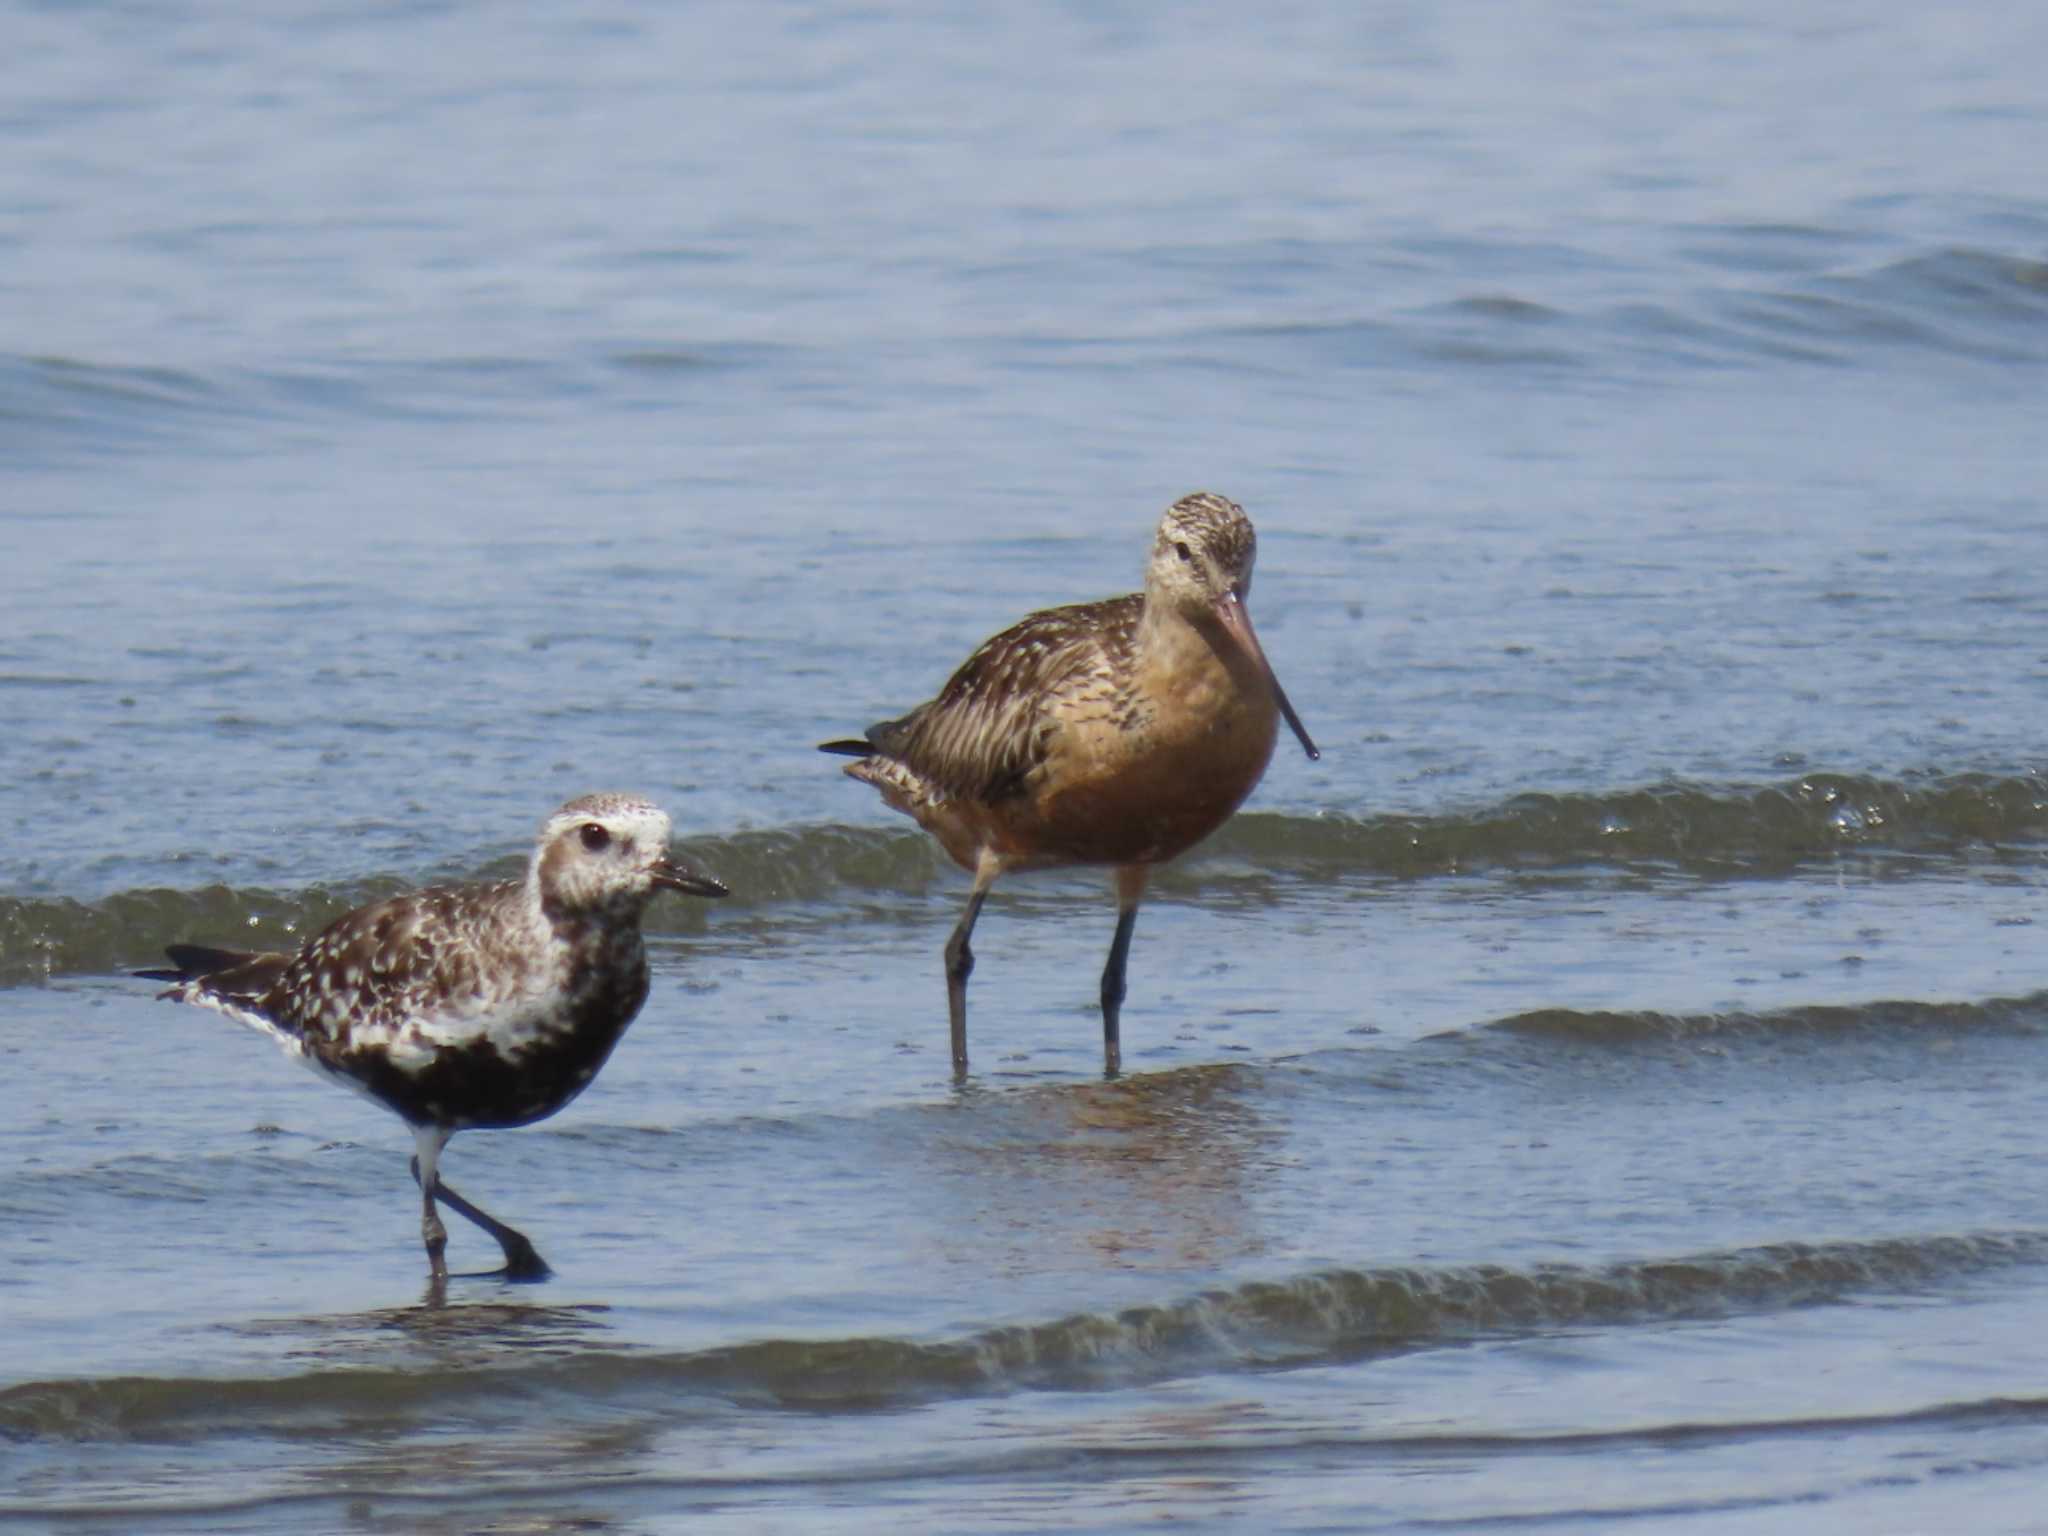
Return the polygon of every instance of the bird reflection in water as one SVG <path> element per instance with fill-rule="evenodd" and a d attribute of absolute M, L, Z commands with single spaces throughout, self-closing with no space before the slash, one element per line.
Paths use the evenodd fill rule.
<path fill-rule="evenodd" d="M 1012 1273 L 1080 1267 L 1149 1270 L 1213 1267 L 1265 1249 L 1253 1192 L 1278 1136 L 1250 1102 L 1259 1069 L 1243 1064 L 1213 1063 L 1107 1081 L 1046 1085 L 1004 1092 L 966 1091 L 955 1103 L 971 1112 L 971 1124 L 940 1144 L 947 1164 L 937 1171 L 954 1207 L 937 1226 L 947 1249 L 961 1238 L 960 1262 L 1000 1262 Z"/>

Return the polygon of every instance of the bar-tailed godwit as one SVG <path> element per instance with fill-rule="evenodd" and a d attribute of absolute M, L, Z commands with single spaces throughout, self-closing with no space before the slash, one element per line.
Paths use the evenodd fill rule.
<path fill-rule="evenodd" d="M 546 821 L 524 878 L 493 885 L 422 889 L 359 908 L 338 919 L 294 954 L 239 952 L 176 944 L 167 951 L 175 968 L 137 973 L 174 984 L 161 996 L 214 1009 L 275 1039 L 288 1053 L 399 1114 L 415 1131 L 413 1171 L 423 1194 L 422 1234 L 436 1286 L 446 1279 L 446 1232 L 436 1212 L 437 1199 L 482 1228 L 503 1248 L 507 1279 L 544 1279 L 549 1270 L 526 1237 L 471 1204 L 438 1178 L 439 1156 L 456 1130 L 524 1126 L 553 1114 L 576 1097 L 598 1072 L 649 993 L 649 970 L 640 927 L 643 910 L 659 888 L 714 898 L 726 887 L 669 859 L 668 815 L 638 797 L 602 793 L 569 801 Z"/>
<path fill-rule="evenodd" d="M 989 888 L 1006 871 L 1072 865 L 1112 866 L 1120 915 L 1100 983 L 1106 1074 L 1120 1070 L 1119 1015 L 1134 919 L 1150 873 L 1219 827 L 1257 785 L 1269 761 L 1283 717 L 1311 759 L 1319 756 L 1263 653 L 1246 608 L 1255 558 L 1255 531 L 1240 505 L 1206 491 L 1178 500 L 1159 521 L 1142 593 L 1034 613 L 980 645 L 934 698 L 903 717 L 871 726 L 864 739 L 825 742 L 820 750 L 860 758 L 844 771 L 878 789 L 888 805 L 915 818 L 973 878 L 971 894 L 944 951 L 955 1072 L 966 1072 L 966 984 L 974 962 L 969 940 Z"/>

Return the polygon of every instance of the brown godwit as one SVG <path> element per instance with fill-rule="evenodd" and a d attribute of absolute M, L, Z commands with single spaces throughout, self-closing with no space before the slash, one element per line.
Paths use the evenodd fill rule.
<path fill-rule="evenodd" d="M 878 789 L 888 805 L 915 818 L 974 879 L 967 905 L 944 949 L 955 1072 L 966 1072 L 966 984 L 973 965 L 970 937 L 991 884 L 1006 871 L 1072 865 L 1113 866 L 1120 915 L 1101 981 L 1106 1074 L 1120 1069 L 1119 1015 L 1135 915 L 1152 868 L 1181 854 L 1223 823 L 1261 780 L 1283 716 L 1311 760 L 1320 757 L 1263 654 L 1246 607 L 1255 558 L 1255 533 L 1241 506 L 1207 491 L 1172 504 L 1159 522 L 1142 593 L 1034 613 L 980 645 L 933 699 L 900 718 L 871 726 L 864 739 L 824 742 L 820 750 L 860 758 L 844 771 Z"/>

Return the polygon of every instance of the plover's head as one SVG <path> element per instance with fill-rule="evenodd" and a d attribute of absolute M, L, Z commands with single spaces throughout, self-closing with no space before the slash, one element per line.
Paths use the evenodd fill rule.
<path fill-rule="evenodd" d="M 638 914 L 659 888 L 708 897 L 726 896 L 725 886 L 674 861 L 669 855 L 670 818 L 651 802 L 633 795 L 608 793 L 583 796 L 565 804 L 545 822 L 532 861 L 532 875 L 544 905 L 560 910 L 581 913 L 609 912 Z"/>
<path fill-rule="evenodd" d="M 1169 507 L 1160 522 L 1146 576 L 1147 604 L 1163 604 L 1211 637 L 1213 643 L 1242 655 L 1267 686 L 1279 710 L 1311 759 L 1320 756 L 1289 702 L 1259 644 L 1246 607 L 1256 556 L 1256 535 L 1241 506 L 1215 493 L 1200 492 L 1184 497 Z"/>

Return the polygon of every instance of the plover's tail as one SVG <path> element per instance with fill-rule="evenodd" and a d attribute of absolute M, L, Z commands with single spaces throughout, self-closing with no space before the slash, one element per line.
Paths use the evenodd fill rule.
<path fill-rule="evenodd" d="M 307 1040 L 298 1026 L 267 1011 L 264 1005 L 294 961 L 291 954 L 235 951 L 178 943 L 165 949 L 175 968 L 157 968 L 135 972 L 138 977 L 171 983 L 157 997 L 210 1009 L 269 1036 L 292 1055 L 318 1065 L 308 1054 Z"/>
<path fill-rule="evenodd" d="M 165 950 L 174 968 L 153 968 L 133 973 L 139 978 L 172 983 L 163 996 L 189 1001 L 210 999 L 233 1004 L 254 1002 L 272 988 L 291 959 L 283 954 L 232 951 L 196 945 L 173 944 Z"/>
<path fill-rule="evenodd" d="M 133 973 L 137 978 L 171 982 L 190 981 L 214 975 L 263 956 L 249 952 L 240 952 L 186 944 L 174 944 L 167 947 L 165 952 L 175 968 L 144 969 Z"/>

